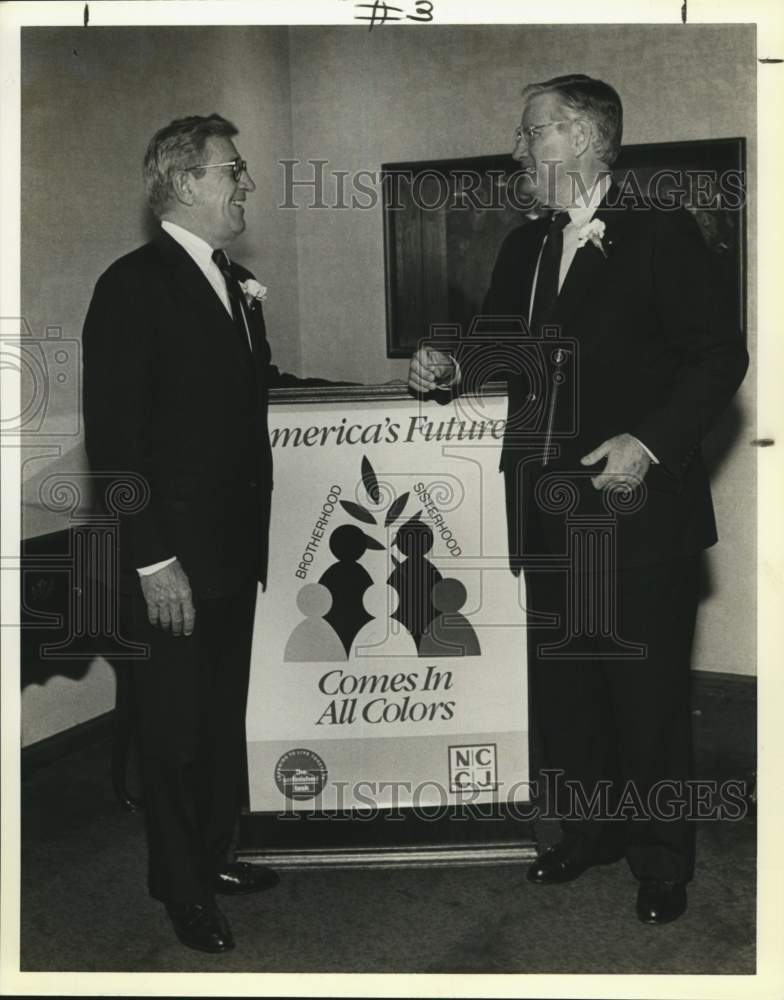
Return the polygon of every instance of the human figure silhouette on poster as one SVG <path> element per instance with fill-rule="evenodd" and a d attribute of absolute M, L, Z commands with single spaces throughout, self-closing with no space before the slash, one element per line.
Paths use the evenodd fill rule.
<path fill-rule="evenodd" d="M 364 593 L 373 582 L 368 572 L 358 561 L 368 549 L 383 549 L 383 545 L 369 536 L 355 525 L 342 525 L 335 529 L 330 536 L 329 545 L 331 551 L 337 560 L 322 575 L 319 582 L 327 588 L 332 597 L 332 606 L 324 618 L 332 627 L 342 643 L 347 657 L 355 637 L 359 631 L 371 618 L 363 603 Z"/>
<path fill-rule="evenodd" d="M 433 544 L 433 533 L 429 526 L 415 517 L 400 527 L 393 543 L 406 558 L 400 561 L 393 555 L 395 567 L 387 581 L 399 594 L 399 605 L 392 617 L 406 628 L 412 636 L 418 648 L 423 634 L 436 613 L 432 600 L 433 587 L 443 576 L 426 557 Z"/>
<path fill-rule="evenodd" d="M 320 583 L 303 584 L 297 595 L 297 607 L 305 617 L 293 630 L 287 642 L 284 653 L 284 662 L 345 661 L 347 657 L 343 644 L 332 626 L 325 618 L 332 605 L 332 598 L 328 589 Z"/>
<path fill-rule="evenodd" d="M 329 548 L 337 560 L 324 571 L 315 587 L 325 588 L 331 599 L 327 604 L 323 591 L 303 587 L 297 596 L 298 606 L 306 618 L 292 632 L 283 657 L 287 661 L 311 662 L 361 656 L 360 646 L 369 648 L 365 655 L 412 655 L 412 644 L 419 656 L 480 655 L 478 639 L 466 616 L 459 613 L 466 600 L 465 587 L 455 579 L 446 580 L 447 586 L 435 589 L 444 578 L 427 556 L 435 543 L 432 528 L 421 520 L 422 509 L 399 527 L 392 543 L 402 558 L 390 553 L 393 568 L 386 582 L 397 596 L 393 600 L 385 587 L 373 584 L 388 573 L 387 560 L 368 557 L 368 568 L 359 562 L 367 552 L 386 553 L 386 548 L 355 524 L 339 525 L 330 534 Z M 339 501 L 346 514 L 360 522 L 390 530 L 403 514 L 411 493 L 391 494 L 383 491 L 368 456 L 362 456 L 361 481 L 367 500 L 358 493 L 356 499 Z M 406 633 L 392 632 L 391 620 L 402 626 Z M 337 636 L 345 655 L 338 656 L 334 640 Z M 372 653 L 370 649 L 383 646 L 383 651 Z"/>
<path fill-rule="evenodd" d="M 350 655 L 350 659 L 360 659 L 368 657 L 417 656 L 417 648 L 413 638 L 407 630 L 393 631 L 392 616 L 398 606 L 399 600 L 397 592 L 392 587 L 385 584 L 374 584 L 365 592 L 364 605 L 372 619 L 360 629 L 354 641 Z"/>
<path fill-rule="evenodd" d="M 481 651 L 477 636 L 468 620 L 459 610 L 464 606 L 467 596 L 466 587 L 456 578 L 444 578 L 433 586 L 432 601 L 439 614 L 435 616 L 419 643 L 420 656 L 479 656 Z"/>

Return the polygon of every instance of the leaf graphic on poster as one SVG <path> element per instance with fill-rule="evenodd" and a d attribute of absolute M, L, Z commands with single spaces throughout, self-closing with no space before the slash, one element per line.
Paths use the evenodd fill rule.
<path fill-rule="evenodd" d="M 373 502 L 377 504 L 381 502 L 381 494 L 374 470 L 368 458 L 364 456 L 361 463 L 362 479 L 364 485 L 369 496 Z"/>
<path fill-rule="evenodd" d="M 389 526 L 399 517 L 403 510 L 410 494 L 406 492 L 396 499 L 391 505 L 387 513 L 385 521 L 385 527 Z"/>
<path fill-rule="evenodd" d="M 360 505 L 350 501 L 342 500 L 340 502 L 344 509 L 351 515 L 359 520 L 369 524 L 377 524 L 376 520 L 370 512 Z"/>

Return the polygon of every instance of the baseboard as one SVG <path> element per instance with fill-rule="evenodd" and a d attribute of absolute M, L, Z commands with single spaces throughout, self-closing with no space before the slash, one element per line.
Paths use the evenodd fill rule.
<path fill-rule="evenodd" d="M 23 779 L 39 768 L 90 745 L 110 740 L 113 732 L 115 716 L 115 710 L 107 712 L 22 748 L 21 753 L 21 774 Z"/>

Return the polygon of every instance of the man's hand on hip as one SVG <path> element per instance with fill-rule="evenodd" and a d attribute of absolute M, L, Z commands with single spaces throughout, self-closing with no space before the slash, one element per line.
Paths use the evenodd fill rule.
<path fill-rule="evenodd" d="M 605 458 L 606 462 L 603 470 L 591 479 L 592 484 L 597 490 L 624 485 L 632 489 L 644 480 L 651 463 L 650 457 L 639 441 L 630 434 L 624 433 L 608 439 L 581 459 L 582 465 L 591 465 Z"/>
<path fill-rule="evenodd" d="M 195 621 L 195 613 L 189 581 L 179 561 L 175 560 L 154 573 L 139 577 L 142 590 L 147 605 L 149 622 L 171 631 L 174 636 L 192 635 Z"/>
<path fill-rule="evenodd" d="M 438 387 L 444 387 L 449 385 L 455 376 L 455 365 L 453 360 L 449 355 L 429 347 L 419 349 L 412 357 L 410 365 L 408 383 L 410 390 L 419 393 L 427 393 Z"/>

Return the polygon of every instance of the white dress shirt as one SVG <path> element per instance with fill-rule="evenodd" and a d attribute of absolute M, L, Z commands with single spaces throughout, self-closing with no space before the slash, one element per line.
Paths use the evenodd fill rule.
<path fill-rule="evenodd" d="M 200 237 L 180 226 L 165 219 L 161 224 L 162 229 L 176 241 L 190 256 L 205 276 L 231 317 L 232 312 L 224 277 L 217 265 L 212 258 L 213 248 Z M 138 567 L 137 572 L 142 576 L 149 575 L 174 562 L 177 557 L 173 556 L 159 562 L 143 567 Z"/>
<path fill-rule="evenodd" d="M 578 234 L 581 228 L 591 221 L 611 183 L 611 177 L 603 176 L 589 194 L 588 200 L 582 199 L 582 203 L 568 210 L 570 221 L 563 229 L 563 245 L 560 265 L 558 290 L 560 291 L 573 261 L 578 248 Z M 546 242 L 546 238 L 542 245 L 537 263 L 532 286 L 529 304 L 529 323 L 531 318 L 542 250 Z"/>

